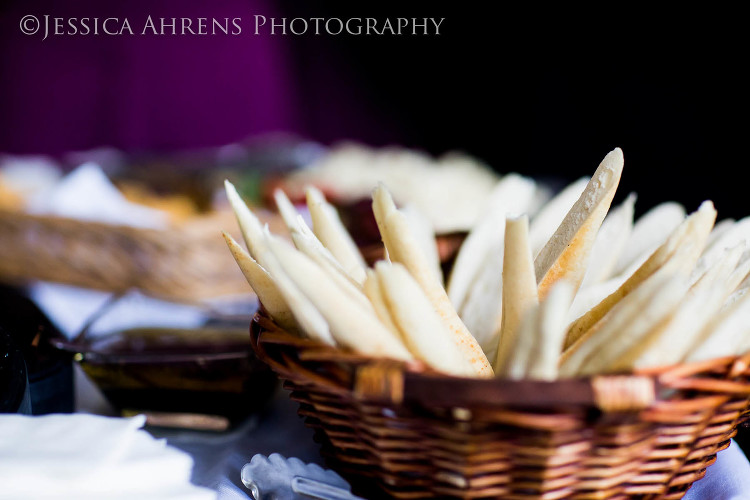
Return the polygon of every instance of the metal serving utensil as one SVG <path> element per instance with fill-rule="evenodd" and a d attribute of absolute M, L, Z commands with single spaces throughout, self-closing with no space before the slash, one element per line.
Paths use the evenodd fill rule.
<path fill-rule="evenodd" d="M 324 469 L 315 464 L 307 464 L 296 458 L 287 458 L 275 452 L 268 457 L 257 453 L 248 464 L 244 465 L 241 471 L 241 481 L 250 491 L 253 500 L 364 500 L 351 493 L 350 486 L 346 481 L 333 471 Z"/>

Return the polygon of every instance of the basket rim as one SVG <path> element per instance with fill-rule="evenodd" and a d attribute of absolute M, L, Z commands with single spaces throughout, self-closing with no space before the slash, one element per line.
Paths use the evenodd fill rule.
<path fill-rule="evenodd" d="M 330 391 L 347 392 L 360 399 L 375 402 L 387 400 L 395 404 L 410 402 L 437 407 L 521 407 L 532 408 L 589 407 L 611 412 L 644 410 L 656 402 L 669 400 L 675 388 L 688 389 L 714 390 L 718 394 L 734 393 L 750 395 L 750 383 L 728 379 L 750 373 L 750 354 L 653 368 L 626 373 L 588 376 L 550 381 L 534 380 L 517 380 L 497 378 L 484 379 L 455 376 L 434 371 L 421 362 L 403 362 L 354 353 L 296 336 L 279 327 L 261 307 L 254 316 L 250 326 L 252 347 L 259 357 L 285 378 L 308 384 L 324 385 Z M 314 363 L 337 363 L 353 371 L 353 382 L 349 385 L 338 385 L 314 373 Z M 266 351 L 271 346 L 295 352 L 297 367 L 288 367 L 290 359 L 279 361 Z M 721 377 L 700 376 L 712 373 L 718 373 Z"/>
<path fill-rule="evenodd" d="M 347 391 L 353 391 L 365 399 L 376 400 L 386 399 L 417 402 L 429 401 L 430 406 L 458 407 L 483 401 L 492 401 L 491 406 L 506 405 L 529 407 L 550 406 L 591 406 L 606 410 L 641 410 L 658 401 L 668 399 L 674 388 L 690 389 L 692 384 L 697 384 L 701 389 L 710 391 L 713 384 L 717 393 L 735 392 L 750 395 L 750 383 L 728 381 L 726 376 L 716 380 L 707 377 L 690 380 L 694 376 L 713 372 L 739 375 L 748 373 L 750 354 L 653 368 L 626 373 L 588 376 L 547 381 L 539 380 L 517 380 L 497 378 L 484 379 L 454 376 L 434 371 L 421 362 L 403 362 L 353 353 L 312 340 L 298 337 L 281 329 L 261 307 L 253 317 L 251 324 L 251 344 L 260 358 L 286 377 L 297 379 L 310 378 L 311 373 L 296 373 L 269 355 L 266 348 L 271 345 L 295 349 L 300 363 L 332 362 L 348 366 L 356 372 L 355 378 L 366 376 L 384 378 L 398 372 L 400 397 L 393 398 L 392 391 L 363 391 L 355 381 L 352 387 L 338 387 Z M 616 402 L 602 401 L 614 392 L 619 392 Z"/>

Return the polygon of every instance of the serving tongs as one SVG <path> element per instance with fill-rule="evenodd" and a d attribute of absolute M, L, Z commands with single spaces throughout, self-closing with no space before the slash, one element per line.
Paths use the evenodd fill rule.
<path fill-rule="evenodd" d="M 350 485 L 334 471 L 324 469 L 315 464 L 307 464 L 296 458 L 287 458 L 275 452 L 268 457 L 257 453 L 248 464 L 244 465 L 241 471 L 241 481 L 249 490 L 253 500 L 306 500 L 310 499 L 323 500 L 364 500 L 351 493 Z"/>

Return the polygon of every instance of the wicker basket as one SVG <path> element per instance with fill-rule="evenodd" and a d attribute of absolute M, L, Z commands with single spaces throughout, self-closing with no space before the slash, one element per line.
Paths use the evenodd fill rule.
<path fill-rule="evenodd" d="M 597 377 L 549 382 L 465 379 L 433 373 L 420 364 L 404 364 L 348 353 L 285 333 L 262 313 L 257 314 L 251 327 L 251 341 L 256 354 L 284 379 L 293 399 L 300 403 L 299 413 L 315 431 L 329 465 L 352 481 L 356 491 L 370 499 L 385 494 L 401 499 L 438 497 L 467 499 L 490 498 L 525 499 L 680 499 L 693 482 L 701 478 L 750 412 L 750 356 L 726 358 L 626 375 Z"/>
<path fill-rule="evenodd" d="M 221 213 L 193 218 L 183 223 L 161 230 L 128 227 L 49 216 L 41 216 L 0 209 L 0 282 L 21 282 L 29 280 L 44 280 L 109 291 L 120 292 L 135 288 L 152 295 L 170 299 L 190 301 L 227 294 L 247 293 L 247 285 L 220 236 L 221 228 L 236 228 L 232 213 Z"/>

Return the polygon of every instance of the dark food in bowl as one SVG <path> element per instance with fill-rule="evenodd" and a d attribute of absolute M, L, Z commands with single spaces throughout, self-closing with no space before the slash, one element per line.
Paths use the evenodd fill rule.
<path fill-rule="evenodd" d="M 198 329 L 139 328 L 126 330 L 79 343 L 58 341 L 58 347 L 75 353 L 75 358 L 89 377 L 93 380 L 111 404 L 118 410 L 131 410 L 197 414 L 221 416 L 235 423 L 261 408 L 271 395 L 276 385 L 276 378 L 264 364 L 256 359 L 250 348 L 246 331 L 212 327 Z"/>

